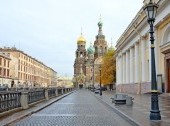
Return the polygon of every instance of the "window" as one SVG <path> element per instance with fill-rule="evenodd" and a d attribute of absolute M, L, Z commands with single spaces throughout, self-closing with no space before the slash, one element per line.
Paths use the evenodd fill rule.
<path fill-rule="evenodd" d="M 10 63 L 8 60 L 8 66 L 9 68 L 9 63 Z"/>
<path fill-rule="evenodd" d="M 3 69 L 3 76 L 6 76 L 6 69 Z"/>
<path fill-rule="evenodd" d="M 6 65 L 6 60 L 4 58 L 4 68 Z"/>
<path fill-rule="evenodd" d="M 9 69 L 7 69 L 7 77 L 9 77 Z"/>
<path fill-rule="evenodd" d="M 2 68 L 0 68 L 0 76 L 2 76 Z"/>
<path fill-rule="evenodd" d="M 0 65 L 2 65 L 2 58 L 0 58 Z"/>

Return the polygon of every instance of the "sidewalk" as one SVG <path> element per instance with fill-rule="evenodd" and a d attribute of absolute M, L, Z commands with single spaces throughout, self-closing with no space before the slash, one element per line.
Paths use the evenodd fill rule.
<path fill-rule="evenodd" d="M 96 97 L 103 101 L 108 105 L 117 111 L 118 111 L 121 116 L 129 118 L 132 121 L 138 125 L 143 126 L 170 126 L 170 96 L 163 94 L 159 96 L 159 107 L 161 114 L 161 121 L 150 121 L 149 117 L 150 113 L 150 111 L 151 99 L 150 94 L 139 95 L 131 94 L 127 94 L 130 96 L 134 98 L 134 102 L 132 106 L 122 105 L 116 105 L 113 103 L 112 103 L 110 98 L 116 93 L 112 91 L 102 91 L 103 95 L 101 97 L 99 94 L 95 94 Z"/>
<path fill-rule="evenodd" d="M 0 118 L 0 126 L 7 126 L 16 121 L 21 119 L 34 113 L 39 111 L 44 108 L 48 106 L 61 99 L 74 92 L 73 90 L 72 92 L 66 93 L 68 94 L 61 95 L 57 97 L 47 100 L 43 101 L 44 102 L 39 103 L 32 107 L 28 109 L 17 112 L 3 118 Z"/>

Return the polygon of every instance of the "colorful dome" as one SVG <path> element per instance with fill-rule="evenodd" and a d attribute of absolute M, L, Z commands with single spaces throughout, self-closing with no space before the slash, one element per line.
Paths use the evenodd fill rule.
<path fill-rule="evenodd" d="M 98 23 L 99 28 L 100 26 L 101 28 L 103 24 L 100 20 Z"/>
<path fill-rule="evenodd" d="M 88 54 L 94 54 L 94 48 L 92 47 L 92 43 L 89 48 L 87 50 Z"/>
<path fill-rule="evenodd" d="M 81 35 L 78 39 L 77 42 L 77 44 L 85 44 L 86 42 L 85 38 Z"/>

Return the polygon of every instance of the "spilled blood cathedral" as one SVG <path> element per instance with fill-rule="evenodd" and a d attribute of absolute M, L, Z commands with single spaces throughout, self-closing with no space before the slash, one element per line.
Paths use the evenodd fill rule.
<path fill-rule="evenodd" d="M 101 21 L 99 21 L 98 24 L 99 29 L 98 31 L 98 35 L 96 35 L 96 39 L 92 45 L 92 42 L 86 51 L 86 41 L 82 34 L 81 32 L 81 34 L 77 41 L 77 48 L 76 53 L 75 51 L 76 56 L 74 64 L 74 76 L 73 81 L 76 86 L 76 87 L 80 88 L 87 87 L 96 87 L 100 84 L 96 81 L 96 77 L 99 73 L 99 67 L 101 66 L 102 62 L 102 58 L 107 51 L 108 47 L 107 42 L 105 39 L 105 37 L 102 32 L 102 25 L 103 25 Z"/>

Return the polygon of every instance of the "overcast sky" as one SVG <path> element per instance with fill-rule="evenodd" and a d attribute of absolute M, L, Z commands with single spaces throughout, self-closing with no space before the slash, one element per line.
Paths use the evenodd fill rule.
<path fill-rule="evenodd" d="M 111 37 L 114 47 L 118 39 L 143 5 L 143 0 L 0 0 L 0 47 L 8 46 L 9 47 L 14 46 L 19 49 L 23 51 L 29 55 L 35 58 L 54 69 L 60 75 L 65 76 L 63 75 L 72 76 L 73 74 L 73 66 L 75 58 L 75 52 L 77 47 L 76 43 L 77 39 L 80 35 L 81 31 L 81 26 L 83 29 L 83 35 L 87 41 L 86 47 L 90 46 L 90 42 L 94 42 L 96 36 L 98 32 L 98 28 L 97 24 L 100 18 L 100 13 L 103 24 L 103 32 L 106 37 L 106 40 L 111 44 Z"/>

